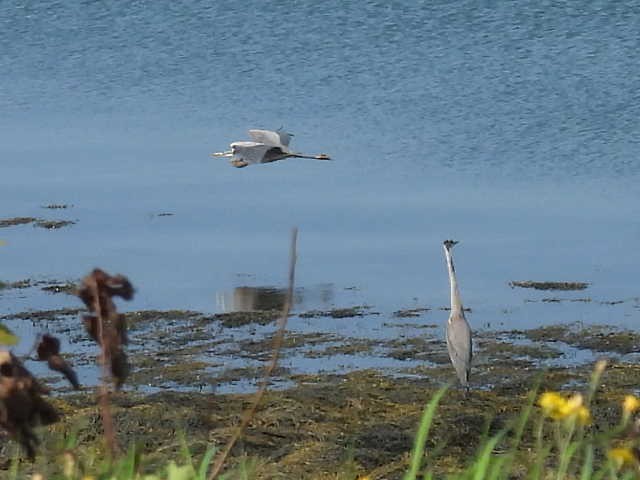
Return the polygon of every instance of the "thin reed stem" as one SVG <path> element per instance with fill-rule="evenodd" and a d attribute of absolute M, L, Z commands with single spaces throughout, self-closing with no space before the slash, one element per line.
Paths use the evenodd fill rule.
<path fill-rule="evenodd" d="M 93 277 L 91 280 L 91 288 L 93 291 L 94 304 L 97 320 L 97 335 L 101 349 L 101 353 L 99 357 L 102 373 L 101 382 L 98 389 L 98 403 L 103 425 L 103 430 L 107 451 L 110 458 L 115 458 L 118 448 L 113 419 L 110 406 L 110 394 L 107 386 L 107 382 L 110 376 L 110 372 L 108 367 L 110 359 L 104 336 L 103 314 L 100 303 L 100 294 L 97 281 Z"/>

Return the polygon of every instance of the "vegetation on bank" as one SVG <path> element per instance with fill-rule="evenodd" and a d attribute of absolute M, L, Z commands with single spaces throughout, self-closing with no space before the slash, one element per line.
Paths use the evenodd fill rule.
<path fill-rule="evenodd" d="M 566 388 L 568 375 L 553 371 L 529 381 L 539 387 L 502 396 L 490 391 L 473 390 L 467 394 L 455 387 L 439 388 L 436 381 L 390 379 L 371 371 L 334 379 L 302 378 L 298 389 L 269 393 L 228 460 L 220 479 L 308 478 L 325 480 L 386 479 L 629 479 L 640 476 L 638 450 L 640 427 L 635 417 L 640 407 L 640 399 L 633 395 L 621 395 L 620 385 L 638 381 L 637 372 L 630 370 L 628 381 L 618 364 L 608 367 L 601 361 L 595 365 L 590 381 L 579 391 Z M 11 454 L 5 465 L 4 478 L 89 479 L 204 479 L 210 474 L 209 461 L 227 443 L 252 397 L 248 395 L 168 394 L 149 400 L 122 393 L 114 395 L 112 408 L 121 444 L 119 454 L 110 461 L 102 433 L 99 409 L 79 392 L 53 402 L 69 421 L 42 430 L 43 441 L 34 463 L 25 460 L 16 444 L 6 451 Z M 145 426 L 144 436 L 125 434 Z"/>

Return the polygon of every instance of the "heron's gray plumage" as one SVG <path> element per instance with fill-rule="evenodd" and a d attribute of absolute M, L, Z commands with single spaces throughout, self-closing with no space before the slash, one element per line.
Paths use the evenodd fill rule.
<path fill-rule="evenodd" d="M 256 129 L 250 129 L 248 132 L 253 141 L 282 148 L 283 151 L 288 151 L 291 136 L 292 135 L 282 130 L 275 131 Z"/>
<path fill-rule="evenodd" d="M 257 142 L 244 141 L 242 142 L 235 142 L 230 145 L 232 157 L 232 162 L 246 162 L 246 165 L 262 163 L 267 163 L 278 160 L 289 155 L 279 147 Z"/>
<path fill-rule="evenodd" d="M 457 242 L 449 240 L 444 242 L 444 249 L 449 275 L 451 294 L 451 309 L 446 329 L 446 338 L 449 355 L 457 375 L 461 383 L 464 387 L 468 387 L 469 378 L 472 356 L 472 335 L 470 327 L 465 317 L 462 302 L 460 297 L 452 254 L 452 248 Z"/>
<path fill-rule="evenodd" d="M 462 385 L 466 387 L 468 385 L 472 355 L 471 329 L 464 315 L 455 314 L 451 313 L 447 325 L 446 334 L 447 346 L 449 355 L 457 375 Z"/>
<path fill-rule="evenodd" d="M 230 163 L 234 166 L 239 168 L 254 164 L 269 163 L 282 159 L 291 157 L 298 158 L 308 158 L 322 160 L 329 160 L 330 158 L 326 155 L 307 155 L 291 152 L 289 148 L 289 143 L 292 135 L 282 130 L 274 131 L 267 130 L 251 129 L 248 134 L 254 141 L 246 141 L 234 142 L 230 144 L 230 151 L 215 153 L 212 156 L 221 157 L 231 157 Z"/>

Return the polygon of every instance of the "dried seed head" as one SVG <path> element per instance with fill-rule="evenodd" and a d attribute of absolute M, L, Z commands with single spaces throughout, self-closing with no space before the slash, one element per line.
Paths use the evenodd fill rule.
<path fill-rule="evenodd" d="M 45 361 L 52 355 L 58 355 L 60 351 L 60 342 L 57 338 L 53 336 L 48 334 L 43 334 L 38 344 L 37 349 L 37 354 L 38 360 Z"/>

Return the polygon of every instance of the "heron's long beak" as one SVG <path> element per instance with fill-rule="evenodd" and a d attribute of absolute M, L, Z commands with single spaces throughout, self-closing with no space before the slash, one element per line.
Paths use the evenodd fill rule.
<path fill-rule="evenodd" d="M 212 157 L 229 157 L 233 155 L 232 151 L 226 151 L 224 152 L 216 152 L 211 154 Z"/>

